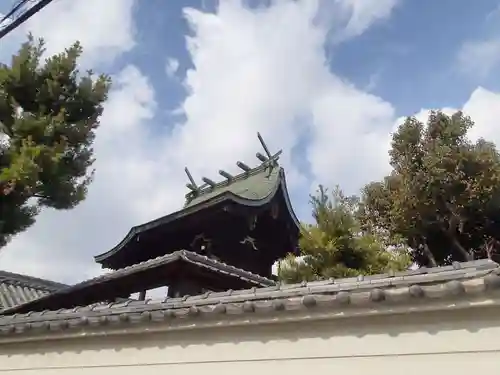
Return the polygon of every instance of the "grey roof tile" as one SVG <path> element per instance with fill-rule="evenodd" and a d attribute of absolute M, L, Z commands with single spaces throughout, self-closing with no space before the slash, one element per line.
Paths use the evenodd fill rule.
<path fill-rule="evenodd" d="M 114 325 L 135 323 L 148 324 L 177 318 L 194 319 L 201 317 L 218 317 L 257 313 L 274 313 L 318 308 L 333 309 L 341 309 L 350 305 L 361 307 L 383 304 L 408 304 L 411 300 L 456 299 L 468 295 L 474 296 L 494 290 L 500 290 L 500 269 L 496 263 L 490 261 L 484 262 L 475 261 L 456 265 L 417 272 L 413 271 L 383 278 L 369 277 L 354 282 L 353 278 L 286 285 L 277 285 L 264 288 L 253 288 L 245 290 L 220 292 L 154 301 L 128 301 L 117 303 L 86 306 L 76 309 L 65 309 L 40 313 L 0 316 L 0 335 L 22 334 L 26 335 L 41 332 L 53 332 L 86 326 L 99 327 L 110 323 Z"/>
<path fill-rule="evenodd" d="M 51 281 L 19 274 L 4 271 L 0 271 L 0 311 L 17 306 L 42 297 L 54 292 L 68 287 L 67 285 Z"/>

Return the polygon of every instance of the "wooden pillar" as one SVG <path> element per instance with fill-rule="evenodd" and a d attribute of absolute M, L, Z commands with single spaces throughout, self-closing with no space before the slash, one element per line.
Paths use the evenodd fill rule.
<path fill-rule="evenodd" d="M 139 296 L 139 300 L 144 301 L 146 297 L 146 290 L 144 290 L 140 292 Z"/>

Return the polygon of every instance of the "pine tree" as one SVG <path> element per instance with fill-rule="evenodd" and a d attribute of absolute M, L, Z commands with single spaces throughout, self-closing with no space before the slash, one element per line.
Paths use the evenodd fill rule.
<path fill-rule="evenodd" d="M 391 270 L 405 270 L 409 265 L 410 259 L 404 246 L 398 246 L 397 242 L 392 241 L 381 232 L 376 234 L 364 232 L 357 217 L 359 198 L 345 196 L 341 190 L 337 188 L 329 195 L 326 189 L 320 186 L 317 194 L 311 197 L 312 212 L 315 224 L 303 224 L 300 242 L 301 258 L 290 255 L 279 263 L 278 276 L 284 282 L 295 282 L 316 280 L 328 278 L 335 278 L 382 273 Z"/>
<path fill-rule="evenodd" d="M 85 198 L 88 186 L 92 179 L 93 171 L 91 167 L 94 162 L 92 144 L 110 85 L 110 78 L 103 75 L 96 77 L 90 72 L 83 74 L 78 71 L 77 62 L 82 52 L 80 44 L 76 43 L 62 53 L 42 61 L 45 43 L 30 36 L 13 58 L 10 65 L 0 65 L 0 247 L 5 246 L 11 237 L 25 230 L 34 223 L 36 216 L 42 208 L 69 209 L 74 207 Z"/>

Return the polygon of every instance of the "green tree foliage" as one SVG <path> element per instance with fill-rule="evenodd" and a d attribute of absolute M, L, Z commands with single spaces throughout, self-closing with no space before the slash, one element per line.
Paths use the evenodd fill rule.
<path fill-rule="evenodd" d="M 287 282 L 299 282 L 305 280 L 315 280 L 333 277 L 334 278 L 381 273 L 391 270 L 404 270 L 410 265 L 410 259 L 404 247 L 398 246 L 397 242 L 391 241 L 382 231 L 370 233 L 364 232 L 357 217 L 359 202 L 358 198 L 345 196 L 337 187 L 330 195 L 321 185 L 316 195 L 311 197 L 311 202 L 315 224 L 303 225 L 300 243 L 301 260 L 291 255 L 280 262 L 278 273 L 280 280 Z"/>
<path fill-rule="evenodd" d="M 461 261 L 485 257 L 494 258 L 500 239 L 500 156 L 493 144 L 482 139 L 474 143 L 467 138 L 467 134 L 473 123 L 471 119 L 458 112 L 451 116 L 438 112 L 431 112 L 426 126 L 414 118 L 408 118 L 394 135 L 390 152 L 390 162 L 393 170 L 383 181 L 371 183 L 365 187 L 362 198 L 361 220 L 366 228 L 377 228 L 405 238 L 412 251 L 413 260 L 419 265 L 432 266 L 448 264 L 453 261 Z"/>
<path fill-rule="evenodd" d="M 77 69 L 77 61 L 83 50 L 77 42 L 62 53 L 42 61 L 44 45 L 42 40 L 36 41 L 30 36 L 28 40 L 13 57 L 10 66 L 0 64 L 0 247 L 4 246 L 12 236 L 24 230 L 34 223 L 35 217 L 43 206 L 58 209 L 70 209 L 84 199 L 93 173 L 91 166 L 94 160 L 92 146 L 95 133 L 111 81 L 107 76 L 94 77 L 90 71 L 82 75 Z"/>

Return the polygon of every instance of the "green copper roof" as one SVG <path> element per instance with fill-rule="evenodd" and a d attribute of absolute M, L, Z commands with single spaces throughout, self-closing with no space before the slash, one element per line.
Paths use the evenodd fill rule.
<path fill-rule="evenodd" d="M 199 204 L 224 193 L 232 193 L 238 198 L 245 200 L 249 200 L 260 201 L 274 193 L 280 181 L 280 167 L 264 167 L 253 169 L 252 170 L 234 177 L 233 179 L 224 181 L 212 187 L 206 186 L 197 193 L 191 192 L 186 197 L 187 200 L 185 208 Z"/>

